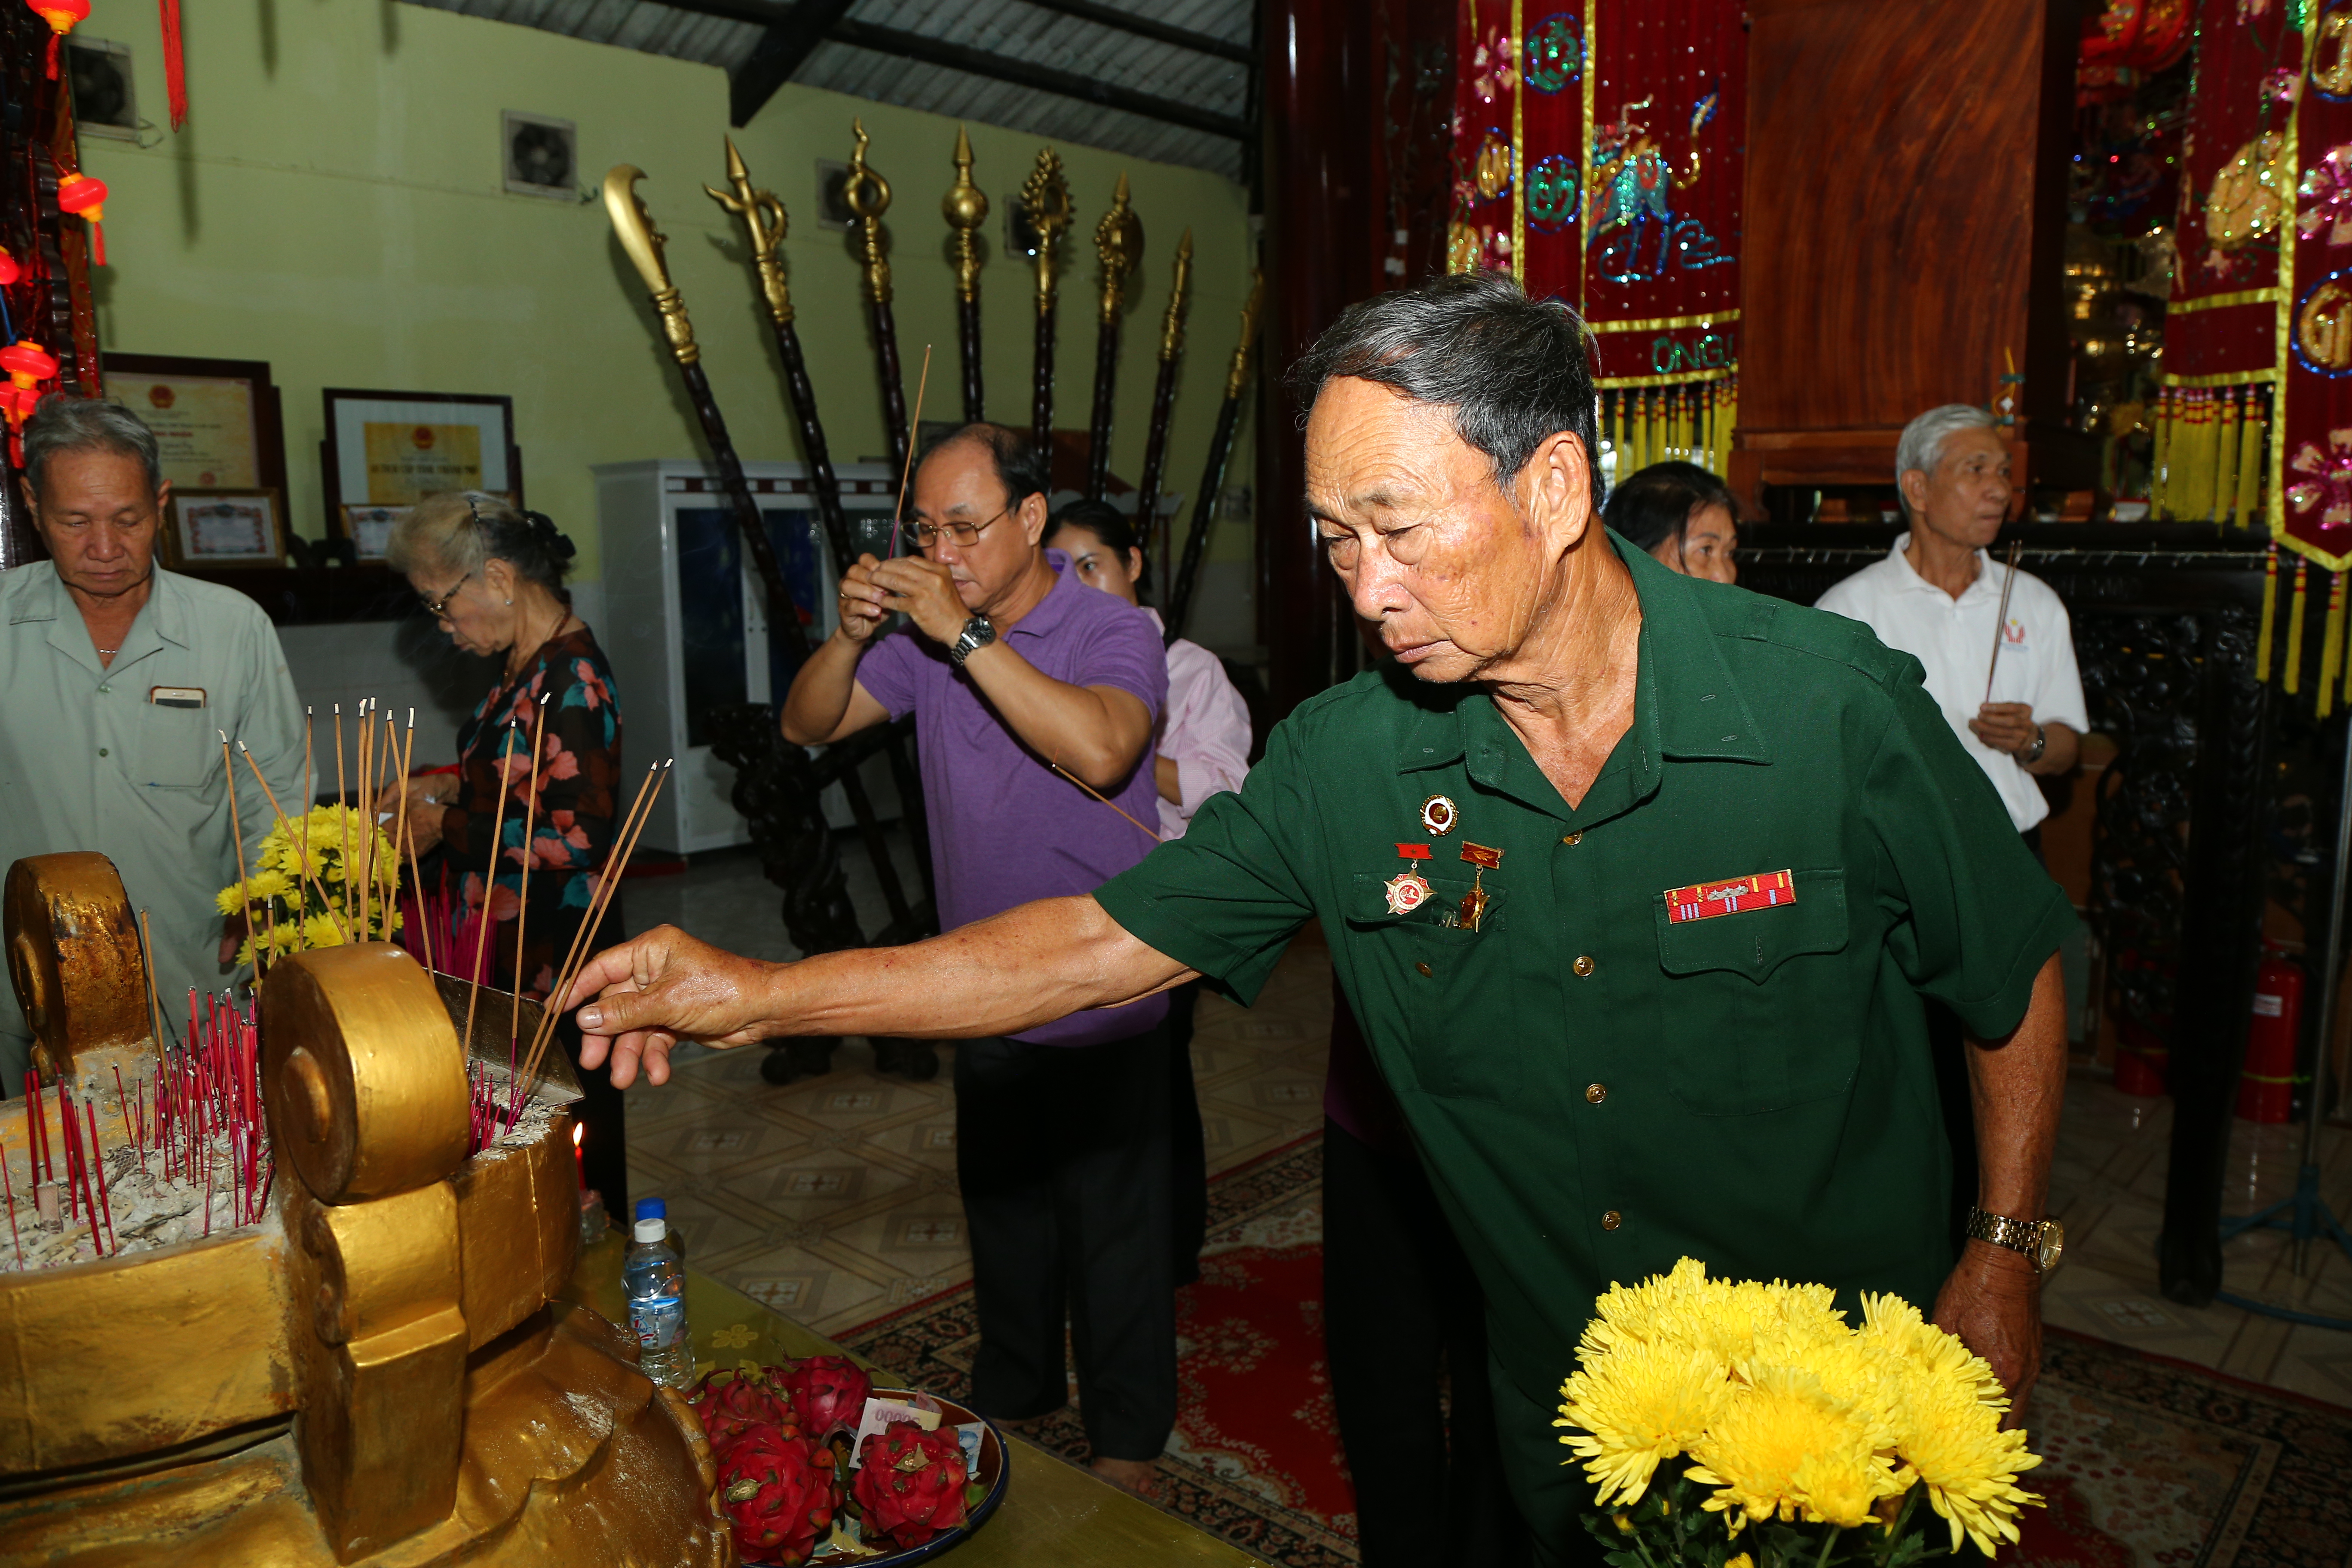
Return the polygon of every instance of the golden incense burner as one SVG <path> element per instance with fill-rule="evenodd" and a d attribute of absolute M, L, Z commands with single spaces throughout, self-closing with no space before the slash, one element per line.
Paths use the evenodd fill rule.
<path fill-rule="evenodd" d="M 698 1420 L 680 1396 L 640 1374 L 630 1338 L 593 1312 L 556 1300 L 572 1271 L 579 1215 L 566 1090 L 548 1085 L 507 1135 L 469 1154 L 478 1095 L 443 990 L 404 951 L 377 942 L 300 952 L 272 967 L 258 1014 L 223 1058 L 247 1062 L 268 1145 L 248 1149 L 239 1226 L 93 1261 L 0 1272 L 0 1563 L 176 1565 L 712 1564 L 732 1562 L 728 1534 L 710 1506 L 715 1470 Z M 114 1086 L 189 1075 L 153 1038 L 147 982 L 120 879 L 103 856 L 79 853 L 20 860 L 8 872 L 5 926 L 10 969 L 59 1098 L 89 1107 L 85 1163 L 122 1181 L 177 1139 L 146 1126 L 143 1089 L 99 1112 Z M 60 1137 L 17 1099 L 0 1106 L 0 1146 L 12 1182 L 33 1141 Z M 512 1037 L 509 998 L 491 994 L 478 1035 Z M 215 1085 L 212 1104 L 235 1108 L 239 1089 Z M 11 1224 L 32 1223 L 19 1185 Z"/>

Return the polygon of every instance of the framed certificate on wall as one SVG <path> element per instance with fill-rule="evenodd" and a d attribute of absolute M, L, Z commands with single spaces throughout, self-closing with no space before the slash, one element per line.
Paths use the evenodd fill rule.
<path fill-rule="evenodd" d="M 103 391 L 147 424 L 157 437 L 164 478 L 179 489 L 283 491 L 286 479 L 280 398 L 268 363 L 110 353 L 103 356 Z"/>
<path fill-rule="evenodd" d="M 182 489 L 175 486 L 171 495 L 165 541 L 166 564 L 175 569 L 283 565 L 286 553 L 284 521 L 278 492 L 271 490 L 215 490 Z"/>
<path fill-rule="evenodd" d="M 384 509 L 405 509 L 427 495 L 445 490 L 474 489 L 503 496 L 518 506 L 523 505 L 520 458 L 514 441 L 511 400 L 509 396 L 325 389 L 325 437 L 321 450 L 330 533 L 351 538 L 358 523 L 382 521 Z"/>

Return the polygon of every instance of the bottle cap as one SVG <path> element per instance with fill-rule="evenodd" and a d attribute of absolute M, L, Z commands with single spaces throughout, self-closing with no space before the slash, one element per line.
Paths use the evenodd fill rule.
<path fill-rule="evenodd" d="M 659 1197 L 645 1197 L 637 1200 L 635 1205 L 634 1216 L 637 1221 L 651 1217 L 667 1218 L 666 1200 Z"/>
<path fill-rule="evenodd" d="M 659 1242 L 665 1239 L 667 1228 L 666 1219 L 656 1216 L 635 1220 L 634 1230 L 634 1240 L 640 1243 Z"/>

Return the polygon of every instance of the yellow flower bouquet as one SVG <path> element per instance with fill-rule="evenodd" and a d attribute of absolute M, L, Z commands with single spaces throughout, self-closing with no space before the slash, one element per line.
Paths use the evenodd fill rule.
<path fill-rule="evenodd" d="M 248 934 L 237 955 L 239 963 L 267 963 L 285 953 L 357 942 L 388 940 L 403 924 L 395 908 L 399 872 L 390 838 L 358 809 L 331 805 L 313 808 L 303 819 L 279 819 L 256 849 L 253 874 L 217 893 L 215 906 L 225 916 L 249 913 Z M 360 919 L 365 902 L 365 931 Z M 375 886 L 368 888 L 372 867 Z"/>
<path fill-rule="evenodd" d="M 1671 1273 L 1605 1292 L 1579 1344 L 1579 1367 L 1562 1385 L 1559 1426 L 1598 1491 L 1588 1526 L 1608 1547 L 1612 1568 L 1793 1568 L 1799 1564 L 1899 1568 L 1944 1552 L 1971 1542 L 1990 1558 L 2000 1542 L 2017 1542 L 2016 1510 L 2041 1500 L 2015 1485 L 2019 1474 L 2040 1463 L 2021 1432 L 2000 1429 L 2011 1401 L 1986 1363 L 1898 1297 L 1863 1295 L 1864 1324 L 1850 1327 L 1827 1286 L 1709 1279 L 1703 1263 L 1684 1258 Z"/>

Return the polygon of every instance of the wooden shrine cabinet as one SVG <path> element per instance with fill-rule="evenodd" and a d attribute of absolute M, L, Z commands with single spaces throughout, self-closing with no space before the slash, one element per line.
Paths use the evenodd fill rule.
<path fill-rule="evenodd" d="M 2068 395 L 2068 348 L 2061 279 L 2078 17 L 2074 0 L 1939 0 L 1918 5 L 1870 0 L 1751 0 L 1739 414 L 1728 478 L 1745 504 L 1760 508 L 1760 486 L 1894 485 L 1894 453 L 1902 426 L 1927 408 L 1952 402 L 1989 405 L 2008 392 L 2020 400 L 2013 437 L 2019 484 L 2088 485 L 2089 447 L 2061 427 Z M 2022 382 L 2002 382 L 2011 360 Z"/>

